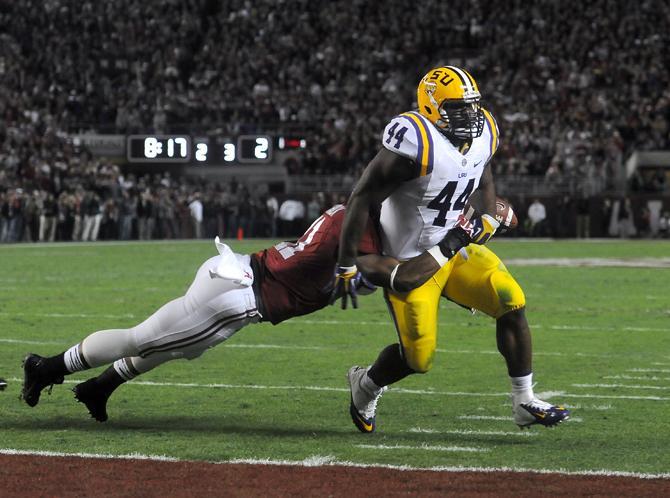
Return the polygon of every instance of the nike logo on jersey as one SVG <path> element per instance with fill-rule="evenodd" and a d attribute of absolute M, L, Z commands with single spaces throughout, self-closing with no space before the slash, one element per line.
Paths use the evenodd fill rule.
<path fill-rule="evenodd" d="M 480 165 L 482 161 L 475 163 L 473 167 L 474 168 L 475 168 Z"/>

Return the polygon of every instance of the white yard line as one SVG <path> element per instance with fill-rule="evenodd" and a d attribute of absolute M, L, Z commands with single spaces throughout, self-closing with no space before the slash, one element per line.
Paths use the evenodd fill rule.
<path fill-rule="evenodd" d="M 95 313 L 91 314 L 83 313 L 30 313 L 16 312 L 12 313 L 6 312 L 0 312 L 0 316 L 15 317 L 49 318 L 74 318 L 97 319 L 127 319 L 136 318 L 136 315 L 132 314 L 99 314 Z"/>
<path fill-rule="evenodd" d="M 30 340 L 20 339 L 0 338 L 0 343 L 22 344 L 35 345 L 59 345 L 66 344 L 65 340 L 62 342 L 54 341 L 34 341 Z"/>
<path fill-rule="evenodd" d="M 670 369 L 658 369 L 638 368 L 633 368 L 626 371 L 631 372 L 642 372 L 661 373 L 670 373 Z"/>
<path fill-rule="evenodd" d="M 136 453 L 124 454 L 118 455 L 110 454 L 88 453 L 84 452 L 80 453 L 72 453 L 36 450 L 23 450 L 7 448 L 0 448 L 0 455 L 33 456 L 56 457 L 71 457 L 89 459 L 109 459 L 132 460 L 146 460 L 155 461 L 178 462 L 183 461 L 181 459 L 164 455 L 155 455 Z"/>
<path fill-rule="evenodd" d="M 622 374 L 624 375 L 619 375 L 603 376 L 603 379 L 622 380 L 635 380 L 656 381 L 666 381 L 670 380 L 670 377 L 645 376 L 633 376 Z"/>
<path fill-rule="evenodd" d="M 514 417 L 502 416 L 495 416 L 473 415 L 461 415 L 454 418 L 461 420 L 493 421 L 499 421 L 512 422 Z M 504 433 L 502 432 L 495 434 L 491 432 L 487 433 L 487 435 L 520 435 L 531 434 L 535 435 L 537 433 L 527 432 L 511 433 L 508 432 Z M 580 423 L 584 420 L 580 417 L 571 417 L 566 421 L 572 423 Z M 575 407 L 566 405 L 565 406 L 570 409 L 576 409 Z M 429 430 L 423 430 L 420 432 L 427 431 Z M 476 433 L 482 433 L 481 431 Z M 410 428 L 410 433 L 412 430 Z"/>
<path fill-rule="evenodd" d="M 253 344 L 229 343 L 225 345 L 228 348 L 251 349 L 271 349 L 294 350 L 324 350 L 330 348 L 318 346 L 302 346 L 288 345 L 266 344 Z M 33 345 L 61 345 L 70 344 L 72 340 L 52 341 L 38 341 L 10 338 L 0 338 L 0 343 L 24 344 Z"/>
<path fill-rule="evenodd" d="M 506 265 L 513 266 L 545 266 L 568 267 L 614 267 L 637 268 L 670 268 L 670 258 L 637 258 L 633 259 L 613 258 L 602 258 L 594 257 L 592 258 L 511 258 L 504 261 Z"/>
<path fill-rule="evenodd" d="M 512 417 L 504 416 L 496 416 L 474 415 L 461 415 L 456 417 L 457 419 L 464 420 L 481 420 L 504 421 L 512 421 L 513 419 Z"/>
<path fill-rule="evenodd" d="M 565 407 L 576 410 L 580 410 L 584 409 L 588 410 L 605 411 L 613 409 L 613 407 L 611 404 L 601 405 L 592 405 L 572 404 L 568 405 Z"/>
<path fill-rule="evenodd" d="M 521 437 L 534 437 L 538 435 L 538 432 L 524 431 L 518 431 L 514 432 L 506 431 L 488 431 L 466 430 L 439 430 L 416 427 L 408 429 L 408 432 L 413 433 L 433 434 L 479 436 L 498 436 Z"/>
<path fill-rule="evenodd" d="M 492 451 L 488 448 L 483 448 L 463 446 L 457 446 L 429 445 L 425 444 L 419 445 L 385 445 L 381 444 L 377 445 L 367 444 L 356 444 L 355 447 L 359 448 L 381 450 L 406 450 L 429 451 L 458 452 L 479 452 L 479 453 Z"/>
<path fill-rule="evenodd" d="M 237 389 L 262 390 L 293 390 L 339 392 L 349 392 L 348 388 L 321 386 L 289 385 L 254 385 L 212 383 L 208 384 L 141 381 L 133 380 L 127 385 L 136 386 L 163 387 L 194 388 Z M 434 396 L 482 397 L 487 398 L 498 397 L 509 398 L 509 393 L 490 393 L 428 390 L 393 388 L 389 391 L 393 393 L 404 394 Z M 561 395 L 566 399 L 573 398 L 602 399 L 624 399 L 645 401 L 670 401 L 670 397 L 648 396 L 609 395 L 583 394 L 575 394 L 566 392 Z M 65 384 L 77 384 L 82 380 L 65 380 Z M 7 379 L 14 382 L 22 382 L 24 379 L 14 378 Z"/>
<path fill-rule="evenodd" d="M 0 312 L 0 317 L 58 318 L 67 319 L 77 318 L 86 319 L 141 319 L 146 317 L 130 313 L 114 314 L 80 313 L 68 313 L 48 312 L 44 313 L 32 312 Z M 295 318 L 288 323 L 299 324 L 316 325 L 359 326 L 365 327 L 369 326 L 392 327 L 392 323 L 386 319 L 375 321 L 320 320 Z M 538 324 L 531 324 L 530 329 L 543 329 L 561 331 L 594 331 L 611 332 L 611 330 L 601 327 L 578 325 L 553 325 L 545 326 Z M 670 332 L 670 327 L 639 327 L 626 326 L 618 328 L 618 331 L 631 332 Z M 454 322 L 444 321 L 437 324 L 441 327 L 449 328 L 474 326 L 472 322 Z M 495 325 L 493 321 L 483 322 L 477 326 L 487 327 Z M 568 354 L 552 353 L 558 356 Z M 597 356 L 589 354 L 582 355 Z"/>
<path fill-rule="evenodd" d="M 301 460 L 279 460 L 259 458 L 233 459 L 209 462 L 216 465 L 237 464 L 287 466 L 305 467 L 332 466 L 358 468 L 379 468 L 400 471 L 424 471 L 458 473 L 473 472 L 498 473 L 527 473 L 549 475 L 597 476 L 612 477 L 628 477 L 644 479 L 670 479 L 670 473 L 646 473 L 623 471 L 612 469 L 583 470 L 573 471 L 561 468 L 555 469 L 541 469 L 505 467 L 478 467 L 456 466 L 413 467 L 405 465 L 393 465 L 374 463 L 362 463 L 347 461 L 338 461 L 335 457 L 328 455 L 313 455 Z M 117 455 L 107 454 L 73 453 L 5 448 L 0 448 L 0 455 L 44 456 L 57 458 L 61 457 L 103 459 L 110 459 L 193 462 L 191 460 L 180 459 L 165 455 L 154 455 L 134 453 Z"/>
<path fill-rule="evenodd" d="M 295 346 L 267 344 L 247 344 L 231 343 L 224 346 L 230 348 L 253 349 L 273 349 L 296 350 L 322 350 L 329 349 L 331 348 L 316 346 Z"/>
<path fill-rule="evenodd" d="M 670 390 L 670 387 L 660 386 L 638 385 L 616 384 L 572 384 L 572 387 L 587 388 L 626 388 L 639 389 L 662 390 Z"/>
<path fill-rule="evenodd" d="M 340 349 L 334 346 L 300 346 L 281 344 L 247 344 L 236 342 L 227 342 L 224 347 L 230 348 L 251 349 L 271 349 L 294 350 L 327 350 Z M 604 354 L 576 352 L 575 353 L 547 352 L 538 351 L 533 353 L 536 356 L 565 357 L 582 357 L 611 358 L 624 357 L 629 358 L 630 354 Z M 0 338 L 0 343 L 5 343 L 35 345 L 58 345 L 65 346 L 72 343 L 73 339 L 64 339 L 60 341 L 40 341 L 16 338 Z M 479 355 L 490 355 L 497 356 L 501 354 L 498 351 L 492 350 L 468 350 L 446 349 L 439 348 L 435 351 L 439 353 L 450 354 Z"/>
<path fill-rule="evenodd" d="M 574 398 L 597 399 L 617 399 L 636 400 L 659 401 L 670 401 L 670 397 L 648 396 L 640 396 L 618 395 L 598 395 L 589 393 L 583 394 L 570 393 L 566 393 L 565 396 L 567 398 Z"/>

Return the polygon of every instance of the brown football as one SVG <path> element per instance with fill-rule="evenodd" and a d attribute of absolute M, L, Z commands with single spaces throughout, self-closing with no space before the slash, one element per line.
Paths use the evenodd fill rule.
<path fill-rule="evenodd" d="M 500 224 L 502 229 L 503 226 L 507 230 L 512 230 L 516 228 L 518 224 L 518 220 L 516 215 L 511 205 L 505 200 L 498 197 L 496 199 L 496 213 L 495 217 Z"/>
<path fill-rule="evenodd" d="M 500 224 L 499 233 L 503 233 L 508 230 L 512 230 L 516 228 L 518 224 L 518 219 L 511 205 L 506 200 L 496 196 L 496 213 L 495 217 Z M 481 215 L 481 197 L 477 191 L 470 198 L 463 211 L 466 218 L 470 219 Z"/>

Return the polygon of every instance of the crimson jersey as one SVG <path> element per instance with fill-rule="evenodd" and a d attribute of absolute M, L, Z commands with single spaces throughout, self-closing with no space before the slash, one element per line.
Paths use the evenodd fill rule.
<path fill-rule="evenodd" d="M 289 318 L 314 312 L 328 305 L 334 279 L 334 271 L 338 255 L 339 239 L 346 208 L 342 205 L 334 205 L 312 224 L 297 242 L 282 242 L 270 248 L 251 255 L 251 264 L 254 274 L 254 289 L 260 300 L 260 310 L 264 320 L 276 324 Z M 368 222 L 368 226 L 359 246 L 359 253 L 380 253 L 380 243 L 372 222 Z"/>

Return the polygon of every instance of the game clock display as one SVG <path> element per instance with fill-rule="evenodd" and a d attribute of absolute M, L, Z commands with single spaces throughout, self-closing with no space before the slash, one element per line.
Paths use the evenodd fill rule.
<path fill-rule="evenodd" d="M 182 163 L 205 164 L 248 163 L 268 163 L 272 158 L 273 141 L 270 136 L 260 135 L 246 135 L 240 136 L 236 139 L 220 137 L 210 138 L 194 138 L 183 135 L 132 135 L 127 137 L 127 158 L 130 163 Z"/>

